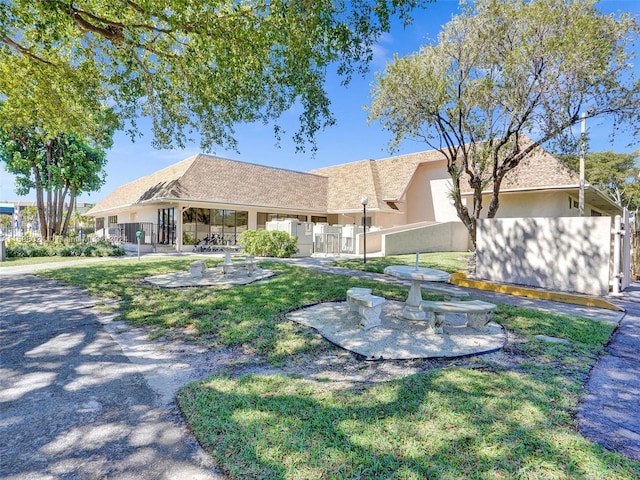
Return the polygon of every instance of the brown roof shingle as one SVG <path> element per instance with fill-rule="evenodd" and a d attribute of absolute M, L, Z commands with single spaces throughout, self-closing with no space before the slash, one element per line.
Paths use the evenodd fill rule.
<path fill-rule="evenodd" d="M 312 170 L 306 173 L 264 166 L 200 154 L 189 158 L 118 188 L 87 213 L 96 214 L 149 201 L 175 199 L 286 209 L 334 213 L 361 209 L 361 197 L 365 195 L 369 198 L 368 208 L 382 210 L 391 208 L 384 202 L 401 200 L 419 164 L 443 161 L 444 157 L 437 149 L 375 160 L 364 160 Z M 578 184 L 578 176 L 545 150 L 538 148 L 532 156 L 506 175 L 500 191 L 572 187 Z M 471 193 L 466 181 L 461 181 L 462 194 Z"/>
<path fill-rule="evenodd" d="M 363 195 L 369 196 L 368 208 L 389 209 L 384 200 L 399 200 L 403 195 L 419 164 L 444 159 L 439 151 L 427 151 L 376 160 L 366 160 L 312 170 L 311 173 L 326 176 L 329 180 L 328 194 L 329 192 L 328 204 L 330 212 L 353 211 L 362 208 L 360 200 Z"/>
<path fill-rule="evenodd" d="M 114 209 L 156 200 L 177 199 L 241 205 L 248 206 L 252 205 L 274 208 L 296 209 L 310 211 L 327 212 L 327 179 L 321 176 L 236 161 L 200 154 L 127 184 L 117 189 L 96 205 L 88 214 L 95 214 Z"/>

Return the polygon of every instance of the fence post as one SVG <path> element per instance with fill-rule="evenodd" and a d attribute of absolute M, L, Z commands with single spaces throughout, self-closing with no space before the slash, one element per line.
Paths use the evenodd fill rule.
<path fill-rule="evenodd" d="M 632 232 L 630 226 L 630 213 L 625 207 L 624 211 L 622 227 L 623 231 L 622 248 L 622 289 L 623 291 L 630 286 L 631 280 L 631 238 Z"/>
<path fill-rule="evenodd" d="M 621 255 L 621 219 L 620 215 L 616 215 L 614 222 L 614 245 L 613 268 L 613 278 L 612 295 L 619 295 L 620 293 Z"/>

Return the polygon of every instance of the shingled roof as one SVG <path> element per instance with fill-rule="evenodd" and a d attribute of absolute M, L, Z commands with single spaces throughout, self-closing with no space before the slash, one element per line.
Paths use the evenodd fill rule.
<path fill-rule="evenodd" d="M 542 148 L 537 148 L 532 155 L 521 162 L 517 167 L 506 174 L 501 186 L 501 192 L 509 191 L 528 190 L 534 190 L 556 188 L 563 188 L 576 187 L 579 183 L 579 178 L 578 174 L 569 169 L 555 157 Z M 461 190 L 463 194 L 472 193 L 467 182 L 461 182 Z"/>
<path fill-rule="evenodd" d="M 115 190 L 87 213 L 92 215 L 143 203 L 172 200 L 209 202 L 248 206 L 258 206 L 276 209 L 298 209 L 304 211 L 327 212 L 327 178 L 317 175 L 275 168 L 199 154 L 129 183 Z"/>
<path fill-rule="evenodd" d="M 401 201 L 419 165 L 443 161 L 443 155 L 437 149 L 375 160 L 364 160 L 312 170 L 307 173 L 264 166 L 200 154 L 187 159 L 147 176 L 120 187 L 91 209 L 87 214 L 96 214 L 153 201 L 193 201 L 330 213 L 359 211 L 362 207 L 360 202 L 363 194 L 369 197 L 368 209 L 381 211 L 392 209 L 388 202 Z M 501 192 L 566 188 L 578 188 L 579 176 L 542 148 L 538 148 L 531 156 L 507 174 L 501 186 Z M 472 194 L 467 182 L 461 181 L 462 195 Z"/>
<path fill-rule="evenodd" d="M 360 200 L 363 195 L 368 196 L 369 200 L 368 209 L 391 210 L 385 201 L 397 201 L 402 197 L 417 168 L 421 164 L 445 159 L 439 151 L 428 151 L 403 155 L 377 160 L 365 160 L 313 170 L 309 173 L 326 176 L 329 180 L 328 191 L 329 195 L 328 202 L 329 212 L 355 211 L 362 208 Z"/>

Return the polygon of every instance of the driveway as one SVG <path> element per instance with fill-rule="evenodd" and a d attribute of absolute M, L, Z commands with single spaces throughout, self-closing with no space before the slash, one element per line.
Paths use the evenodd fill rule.
<path fill-rule="evenodd" d="M 96 301 L 79 290 L 27 274 L 0 275 L 0 437 L 2 441 L 0 464 L 0 479 L 88 479 L 107 478 L 132 479 L 223 479 L 186 428 L 173 403 L 173 396 L 179 385 L 207 373 L 186 367 L 180 371 L 182 365 L 173 352 L 123 352 L 122 342 L 113 340 L 118 336 L 117 327 L 94 308 Z M 170 371 L 174 385 L 163 382 L 163 370 Z M 126 341 L 127 331 L 121 334 Z"/>

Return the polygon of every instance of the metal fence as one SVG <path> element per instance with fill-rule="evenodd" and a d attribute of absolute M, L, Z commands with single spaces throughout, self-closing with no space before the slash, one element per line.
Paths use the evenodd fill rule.
<path fill-rule="evenodd" d="M 111 225 L 108 230 L 109 238 L 116 243 L 137 243 L 137 238 L 136 233 L 141 230 L 143 234 L 140 238 L 141 244 L 148 244 L 155 245 L 157 242 L 157 225 L 146 222 L 138 222 L 136 223 L 127 223 Z"/>
<path fill-rule="evenodd" d="M 355 254 L 355 239 L 352 237 L 346 237 L 338 233 L 328 232 L 330 233 L 318 233 L 314 234 L 314 253 L 329 254 L 337 255 L 338 254 Z"/>

